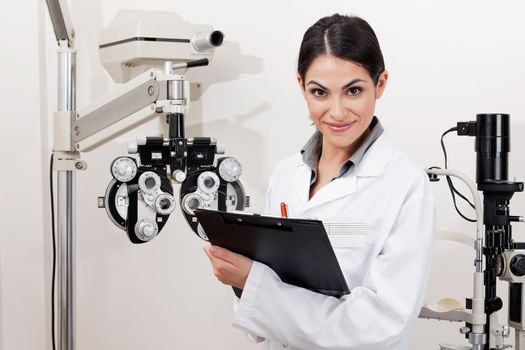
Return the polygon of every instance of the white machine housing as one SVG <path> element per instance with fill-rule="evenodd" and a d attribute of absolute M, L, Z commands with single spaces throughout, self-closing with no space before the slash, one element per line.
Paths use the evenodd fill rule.
<path fill-rule="evenodd" d="M 162 68 L 167 60 L 175 64 L 205 58 L 212 59 L 215 47 L 220 46 L 224 39 L 223 33 L 212 28 L 212 26 L 190 24 L 171 12 L 166 12 L 135 10 L 120 10 L 106 29 L 102 31 L 99 46 L 99 56 L 102 64 L 116 83 L 124 83 L 152 68 Z"/>

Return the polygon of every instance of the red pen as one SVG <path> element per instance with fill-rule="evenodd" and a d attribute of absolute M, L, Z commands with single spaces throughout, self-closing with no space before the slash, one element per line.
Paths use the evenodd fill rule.
<path fill-rule="evenodd" d="M 281 202 L 280 206 L 281 212 L 282 219 L 283 218 L 288 218 L 287 207 L 286 203 L 285 202 Z"/>

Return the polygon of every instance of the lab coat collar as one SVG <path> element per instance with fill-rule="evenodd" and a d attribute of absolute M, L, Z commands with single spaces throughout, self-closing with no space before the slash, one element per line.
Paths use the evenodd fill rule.
<path fill-rule="evenodd" d="M 368 177 L 380 176 L 388 162 L 391 158 L 394 148 L 392 143 L 385 131 L 374 143 L 364 155 L 360 163 L 355 172 L 355 176 Z"/>
<path fill-rule="evenodd" d="M 381 175 L 393 152 L 393 145 L 384 132 L 366 152 L 355 171 L 340 178 L 334 180 L 323 187 L 309 201 L 310 180 L 311 172 L 310 168 L 301 161 L 298 165 L 293 178 L 293 185 L 296 192 L 304 206 L 304 210 L 308 210 L 312 208 L 333 200 L 352 194 L 357 191 L 357 181 L 358 177 L 373 177 Z"/>
<path fill-rule="evenodd" d="M 374 142 L 377 140 L 384 130 L 378 118 L 374 116 L 368 128 L 370 132 L 361 143 L 361 144 L 342 166 L 341 165 L 339 175 L 334 178 L 339 178 L 343 176 L 348 172 L 355 171 L 364 155 Z M 301 151 L 302 158 L 304 163 L 309 166 L 312 171 L 311 184 L 315 182 L 317 178 L 317 169 L 322 150 L 323 136 L 319 130 L 317 130 L 311 138 L 310 138 Z"/>

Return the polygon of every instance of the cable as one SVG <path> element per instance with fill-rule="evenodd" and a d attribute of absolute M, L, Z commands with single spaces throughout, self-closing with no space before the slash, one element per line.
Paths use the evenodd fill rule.
<path fill-rule="evenodd" d="M 454 193 L 458 195 L 463 199 L 475 210 L 475 206 L 463 195 L 459 192 L 457 190 L 454 186 L 450 177 L 448 175 L 447 178 L 448 183 L 449 181 L 449 187 L 450 185 Z M 456 128 L 451 128 L 444 133 L 441 138 L 441 145 L 444 153 L 445 163 L 445 169 L 448 169 L 447 159 L 447 155 L 444 143 L 444 136 L 450 132 L 455 131 L 458 129 Z"/>
<path fill-rule="evenodd" d="M 52 343 L 52 349 L 56 350 L 55 335 L 55 291 L 56 257 L 56 249 L 55 226 L 54 199 L 53 178 L 53 155 L 51 155 L 50 160 L 50 173 L 49 171 L 50 184 L 51 213 L 52 235 L 52 246 L 53 250 L 52 257 L 53 260 L 52 265 L 52 272 L 51 295 L 51 321 Z"/>
<path fill-rule="evenodd" d="M 476 222 L 476 220 L 468 218 L 463 214 L 461 212 L 457 206 L 456 198 L 455 196 L 456 194 L 461 198 L 467 202 L 474 210 L 475 206 L 471 203 L 469 199 L 459 192 L 455 187 L 450 176 L 446 176 L 446 178 L 450 191 L 453 201 L 455 208 L 459 215 L 464 219 L 470 222 Z M 449 132 L 457 131 L 457 127 L 453 127 L 443 133 L 441 137 L 441 145 L 444 155 L 445 165 L 445 169 L 448 169 L 448 165 L 447 154 L 444 142 L 444 138 Z"/>

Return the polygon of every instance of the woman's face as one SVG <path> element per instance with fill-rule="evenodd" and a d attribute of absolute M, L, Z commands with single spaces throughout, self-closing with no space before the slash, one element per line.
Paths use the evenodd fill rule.
<path fill-rule="evenodd" d="M 357 146 L 356 142 L 366 131 L 373 117 L 375 108 L 375 102 L 383 93 L 388 75 L 386 71 L 381 74 L 376 86 L 367 70 L 358 64 L 326 54 L 323 54 L 314 59 L 306 72 L 304 83 L 299 75 L 298 80 L 312 120 L 323 135 L 323 143 L 327 142 L 332 146 L 353 152 Z"/>

